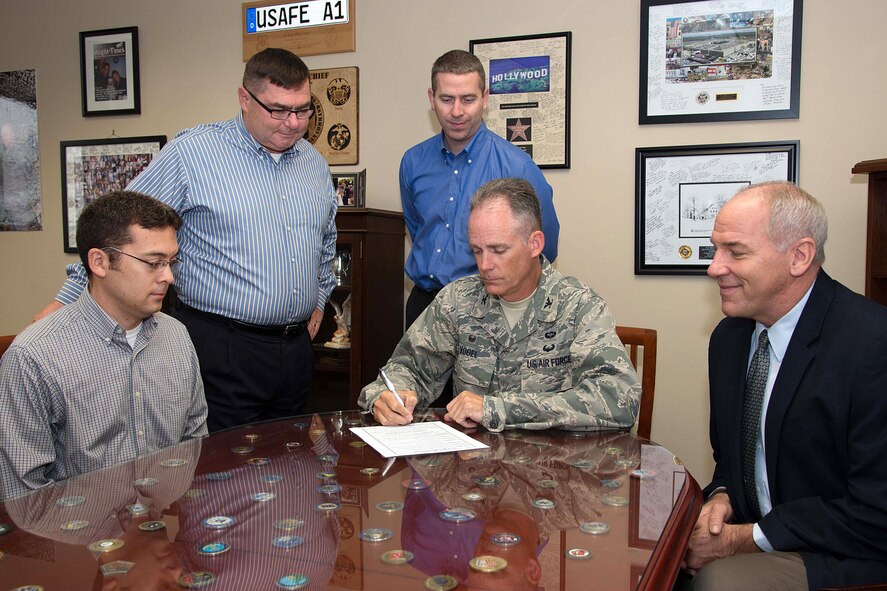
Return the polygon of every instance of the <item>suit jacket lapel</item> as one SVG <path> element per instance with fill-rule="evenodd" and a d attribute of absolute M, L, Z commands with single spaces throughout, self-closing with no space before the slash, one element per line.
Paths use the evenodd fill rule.
<path fill-rule="evenodd" d="M 810 296 L 802 312 L 787 349 L 772 391 L 767 411 L 765 430 L 766 454 L 767 469 L 771 495 L 775 492 L 776 473 L 778 453 L 778 444 L 787 411 L 798 389 L 800 383 L 809 365 L 815 357 L 816 345 L 824 319 L 832 303 L 835 293 L 835 282 L 821 269 Z M 773 498 L 774 505 L 779 499 Z"/>

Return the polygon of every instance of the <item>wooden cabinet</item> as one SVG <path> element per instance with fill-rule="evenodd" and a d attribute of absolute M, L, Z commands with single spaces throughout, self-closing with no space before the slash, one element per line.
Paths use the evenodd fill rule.
<path fill-rule="evenodd" d="M 865 296 L 887 306 L 887 159 L 860 161 L 852 169 L 853 174 L 869 174 L 868 187 L 868 209 L 866 255 Z"/>
<path fill-rule="evenodd" d="M 350 253 L 350 270 L 333 292 L 331 299 L 340 305 L 351 296 L 351 349 L 338 349 L 326 346 L 337 327 L 332 306 L 328 303 L 321 327 L 314 341 L 315 361 L 315 376 L 309 403 L 309 411 L 316 412 L 357 408 L 357 399 L 363 386 L 377 378 L 378 371 L 388 359 L 404 331 L 404 221 L 400 212 L 361 208 L 340 208 L 336 217 L 338 232 L 337 250 Z"/>

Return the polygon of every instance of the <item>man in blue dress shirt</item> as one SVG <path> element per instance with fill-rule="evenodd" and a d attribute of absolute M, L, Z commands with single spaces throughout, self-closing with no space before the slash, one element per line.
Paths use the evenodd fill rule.
<path fill-rule="evenodd" d="M 463 50 L 450 50 L 433 63 L 428 99 L 441 127 L 441 133 L 409 149 L 402 158 L 400 169 L 401 198 L 405 222 L 413 243 L 404 270 L 414 284 L 406 305 L 406 328 L 410 327 L 443 287 L 452 281 L 478 272 L 474 256 L 468 244 L 467 227 L 470 200 L 476 190 L 490 180 L 508 177 L 525 179 L 533 185 L 540 202 L 546 244 L 543 254 L 552 263 L 557 255 L 559 224 L 552 200 L 552 189 L 537 166 L 525 152 L 489 130 L 482 120 L 489 94 L 484 67 L 477 57 Z M 453 397 L 448 385 L 435 404 L 444 405 Z"/>
<path fill-rule="evenodd" d="M 174 315 L 187 326 L 198 354 L 209 407 L 208 425 L 211 432 L 241 424 L 300 414 L 305 408 L 313 371 L 311 339 L 315 336 L 329 296 L 336 284 L 330 268 L 336 249 L 336 200 L 328 164 L 304 137 L 312 113 L 308 69 L 300 58 L 288 51 L 270 47 L 249 59 L 238 95 L 241 113 L 231 120 L 201 125 L 181 132 L 159 152 L 150 165 L 127 188 L 146 193 L 173 207 L 184 220 L 178 238 L 184 263 L 176 273 L 177 307 Z M 54 301 L 41 314 L 75 300 L 86 279 L 80 264 L 68 266 L 69 278 Z"/>
<path fill-rule="evenodd" d="M 525 179 L 533 185 L 541 205 L 546 258 L 552 262 L 556 259 L 559 226 L 552 199 L 552 189 L 537 166 L 525 152 L 487 129 L 483 121 L 483 112 L 487 105 L 488 93 L 484 68 L 477 57 L 463 50 L 452 50 L 439 57 L 433 65 L 428 99 L 441 127 L 441 133 L 409 149 L 402 158 L 400 169 L 401 199 L 405 220 L 413 244 L 404 270 L 415 285 L 409 297 L 406 309 L 406 324 L 408 328 L 430 303 L 439 290 L 452 281 L 477 272 L 474 256 L 468 245 L 467 232 L 470 199 L 478 188 L 493 179 L 508 177 Z"/>

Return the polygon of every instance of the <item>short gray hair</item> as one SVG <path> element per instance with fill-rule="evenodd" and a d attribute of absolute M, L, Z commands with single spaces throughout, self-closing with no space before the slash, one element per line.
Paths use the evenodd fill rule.
<path fill-rule="evenodd" d="M 817 250 L 812 263 L 822 266 L 825 260 L 824 246 L 828 236 L 828 223 L 826 213 L 821 203 L 809 193 L 792 183 L 785 181 L 772 181 L 749 185 L 738 192 L 736 197 L 753 190 L 760 189 L 763 197 L 768 202 L 770 213 L 767 235 L 778 251 L 783 252 L 793 243 L 807 236 L 814 241 Z"/>
<path fill-rule="evenodd" d="M 478 189 L 473 196 L 470 203 L 470 212 L 490 202 L 500 199 L 504 200 L 509 206 L 513 216 L 521 225 L 528 236 L 533 232 L 542 230 L 542 220 L 540 204 L 534 188 L 528 181 L 518 178 L 500 178 L 489 181 Z"/>

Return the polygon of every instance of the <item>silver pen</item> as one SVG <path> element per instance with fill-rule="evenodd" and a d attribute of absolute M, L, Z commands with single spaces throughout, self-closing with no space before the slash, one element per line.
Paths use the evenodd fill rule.
<path fill-rule="evenodd" d="M 400 403 L 401 405 L 405 407 L 405 402 L 397 392 L 395 388 L 385 372 L 384 369 L 380 369 L 379 374 L 388 390 L 391 392 Z"/>

